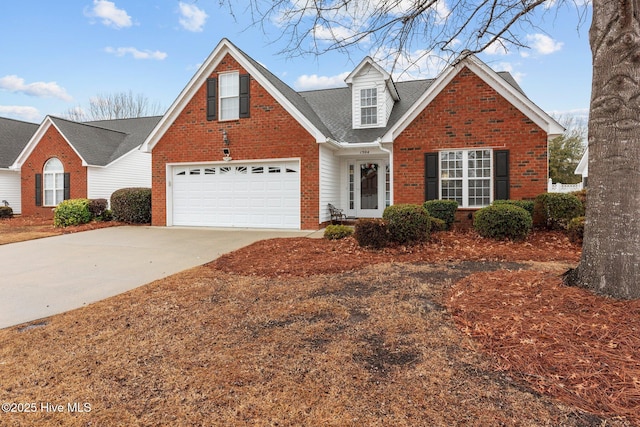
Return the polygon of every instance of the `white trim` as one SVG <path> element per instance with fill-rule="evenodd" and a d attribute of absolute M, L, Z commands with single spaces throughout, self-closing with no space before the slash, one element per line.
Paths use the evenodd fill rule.
<path fill-rule="evenodd" d="M 150 152 L 170 127 L 180 115 L 187 104 L 201 87 L 226 55 L 231 55 L 251 76 L 255 80 L 306 130 L 319 142 L 324 142 L 328 139 L 279 91 L 260 73 L 230 41 L 224 38 L 211 53 L 181 92 L 145 140 L 141 149 L 146 152 Z"/>
<path fill-rule="evenodd" d="M 15 170 L 20 170 L 22 166 L 40 142 L 41 138 L 44 136 L 51 126 L 53 126 L 82 162 L 82 166 L 90 166 L 86 161 L 69 141 L 61 130 L 54 123 L 50 116 L 46 116 L 42 123 L 14 162 L 9 168 Z"/>
<path fill-rule="evenodd" d="M 444 89 L 458 74 L 464 67 L 468 68 L 499 94 L 547 133 L 548 137 L 552 138 L 564 133 L 564 127 L 501 77 L 494 71 L 475 56 L 470 55 L 452 66 L 447 67 L 433 82 L 404 116 L 398 120 L 394 126 L 386 132 L 382 139 L 383 142 L 393 142 L 417 117 Z"/>
<path fill-rule="evenodd" d="M 574 172 L 577 175 L 581 175 L 584 177 L 588 177 L 588 147 L 586 147 L 584 152 Z"/>

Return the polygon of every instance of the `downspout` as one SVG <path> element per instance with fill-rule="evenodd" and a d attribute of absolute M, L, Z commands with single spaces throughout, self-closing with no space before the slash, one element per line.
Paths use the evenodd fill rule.
<path fill-rule="evenodd" d="M 387 153 L 389 157 L 389 168 L 390 184 L 389 182 L 390 188 L 390 198 L 389 202 L 392 206 L 394 198 L 394 193 L 393 186 L 394 188 L 393 159 L 393 155 L 392 151 L 383 147 L 380 137 L 376 141 L 381 151 Z M 385 183 L 386 185 L 386 178 Z M 386 203 L 386 196 L 385 201 Z"/>

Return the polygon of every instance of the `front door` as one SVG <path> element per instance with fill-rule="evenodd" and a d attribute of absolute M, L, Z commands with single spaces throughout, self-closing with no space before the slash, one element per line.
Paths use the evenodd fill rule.
<path fill-rule="evenodd" d="M 370 161 L 368 162 L 357 162 L 355 170 L 356 176 L 355 206 L 356 210 L 356 217 L 361 218 L 370 218 L 381 217 L 384 209 L 384 188 L 385 166 L 383 161 Z"/>

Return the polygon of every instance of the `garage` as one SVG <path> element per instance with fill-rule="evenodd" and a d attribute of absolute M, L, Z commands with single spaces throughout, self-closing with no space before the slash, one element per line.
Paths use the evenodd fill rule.
<path fill-rule="evenodd" d="M 298 161 L 272 161 L 274 162 L 238 164 L 233 163 L 184 165 L 176 165 L 171 168 L 172 180 L 171 182 L 173 225 L 188 226 L 238 227 L 255 228 L 300 229 L 300 169 Z"/>

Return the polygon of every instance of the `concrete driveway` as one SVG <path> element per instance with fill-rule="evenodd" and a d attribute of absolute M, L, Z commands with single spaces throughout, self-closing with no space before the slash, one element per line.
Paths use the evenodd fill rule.
<path fill-rule="evenodd" d="M 161 227 L 125 226 L 88 231 L 5 245 L 0 245 L 0 329 L 71 310 L 118 294 L 186 269 L 206 263 L 223 254 L 263 239 L 278 237 L 306 236 L 314 232 L 297 231 Z"/>

